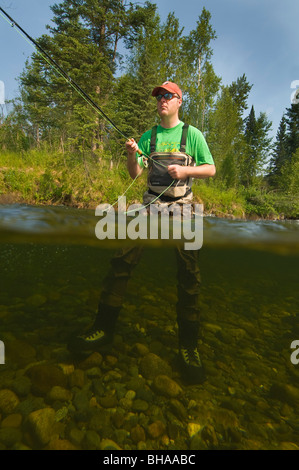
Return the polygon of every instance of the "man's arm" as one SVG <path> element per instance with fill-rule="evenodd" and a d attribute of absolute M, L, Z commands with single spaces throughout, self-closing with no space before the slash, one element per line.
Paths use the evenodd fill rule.
<path fill-rule="evenodd" d="M 216 172 L 215 165 L 211 164 L 203 164 L 198 166 L 190 166 L 170 165 L 168 168 L 168 172 L 173 179 L 183 180 L 189 177 L 202 179 L 215 176 Z"/>
<path fill-rule="evenodd" d="M 138 163 L 137 159 L 136 158 L 136 154 L 138 150 L 138 146 L 134 139 L 130 139 L 130 140 L 126 142 L 127 158 L 127 167 L 130 175 L 132 179 L 137 178 L 135 177 L 140 176 L 143 170 Z"/>

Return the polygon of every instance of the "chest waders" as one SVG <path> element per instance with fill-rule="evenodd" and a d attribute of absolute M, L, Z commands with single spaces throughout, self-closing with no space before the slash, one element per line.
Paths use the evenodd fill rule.
<path fill-rule="evenodd" d="M 182 131 L 182 136 L 180 146 L 180 150 L 176 152 L 156 152 L 157 126 L 152 129 L 150 147 L 150 156 L 148 166 L 148 180 L 147 178 L 148 189 L 143 197 L 143 202 L 148 204 L 152 201 L 156 200 L 159 195 L 163 193 L 155 203 L 170 203 L 174 202 L 183 204 L 192 200 L 192 193 L 191 189 L 192 183 L 192 178 L 188 178 L 184 180 L 175 180 L 168 174 L 168 166 L 172 165 L 191 166 L 195 164 L 193 158 L 186 153 L 186 144 L 189 126 L 188 124 L 184 124 Z"/>

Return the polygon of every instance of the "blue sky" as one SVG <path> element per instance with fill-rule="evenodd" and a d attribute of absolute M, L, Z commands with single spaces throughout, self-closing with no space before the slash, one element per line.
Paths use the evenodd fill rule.
<path fill-rule="evenodd" d="M 196 27 L 196 22 L 204 6 L 212 15 L 212 24 L 218 37 L 212 44 L 214 53 L 212 59 L 215 71 L 222 79 L 222 84 L 229 84 L 245 73 L 249 82 L 254 85 L 249 97 L 249 106 L 254 105 L 257 115 L 261 112 L 266 112 L 268 117 L 273 123 L 273 136 L 275 136 L 282 115 L 291 104 L 291 83 L 299 79 L 299 57 L 298 53 L 299 35 L 298 21 L 299 15 L 299 0 L 227 0 L 174 0 L 170 1 L 158 0 L 156 2 L 162 20 L 165 20 L 169 12 L 174 11 L 186 33 Z M 18 85 L 16 79 L 22 71 L 26 60 L 33 51 L 32 47 L 28 44 L 0 16 L 0 79 L 5 85 L 5 93 L 7 100 L 17 95 Z M 52 13 L 49 6 L 60 1 L 50 0 L 0 0 L 0 6 L 5 10 L 35 39 L 46 32 L 45 25 L 50 23 Z"/>

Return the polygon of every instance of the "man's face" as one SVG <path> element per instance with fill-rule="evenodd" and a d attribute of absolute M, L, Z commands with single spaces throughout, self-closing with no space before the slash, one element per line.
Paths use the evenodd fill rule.
<path fill-rule="evenodd" d="M 174 96 L 171 100 L 166 100 L 163 96 L 161 100 L 157 102 L 157 107 L 158 113 L 160 117 L 171 117 L 177 115 L 178 115 L 182 102 L 182 100 L 175 95 Z M 162 90 L 160 95 L 163 95 L 168 92 Z"/>

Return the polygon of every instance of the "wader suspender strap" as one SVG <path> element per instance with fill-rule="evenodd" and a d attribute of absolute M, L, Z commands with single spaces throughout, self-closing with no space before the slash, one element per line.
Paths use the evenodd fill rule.
<path fill-rule="evenodd" d="M 151 135 L 150 149 L 150 153 L 154 153 L 156 148 L 156 143 L 157 131 L 157 127 L 158 127 L 157 125 L 153 127 Z"/>
<path fill-rule="evenodd" d="M 188 130 L 189 126 L 190 125 L 185 123 L 182 130 L 182 136 L 181 143 L 180 152 L 186 153 L 186 145 Z M 150 148 L 150 152 L 153 153 L 154 153 L 156 149 L 156 145 L 157 129 L 158 126 L 154 126 L 152 130 L 151 137 Z"/>
<path fill-rule="evenodd" d="M 182 136 L 181 143 L 180 152 L 186 153 L 186 144 L 188 132 L 189 124 L 184 124 L 182 132 Z"/>

